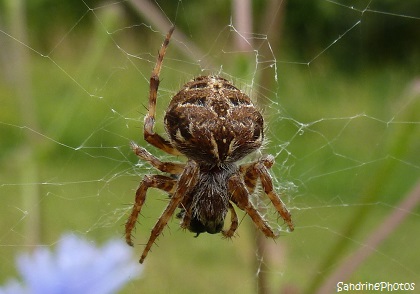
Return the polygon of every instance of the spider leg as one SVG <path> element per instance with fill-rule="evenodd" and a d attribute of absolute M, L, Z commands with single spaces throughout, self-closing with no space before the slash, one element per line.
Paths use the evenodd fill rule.
<path fill-rule="evenodd" d="M 254 168 L 255 162 L 251 162 L 253 163 L 244 164 L 240 166 L 239 167 L 240 172 L 244 181 L 245 185 L 247 187 L 249 194 L 253 194 L 257 185 L 258 175 L 255 171 Z"/>
<path fill-rule="evenodd" d="M 222 235 L 226 238 L 231 238 L 234 234 L 238 226 L 238 220 L 237 215 L 231 203 L 229 201 L 229 208 L 231 215 L 231 225 L 229 229 L 228 230 L 224 230 L 222 231 Z"/>
<path fill-rule="evenodd" d="M 160 82 L 159 77 L 163 61 L 164 56 L 169 43 L 169 41 L 174 30 L 174 27 L 171 27 L 158 53 L 157 61 L 152 73 L 150 80 L 149 105 L 148 113 L 145 117 L 144 122 L 144 138 L 147 142 L 156 147 L 170 154 L 177 155 L 181 154 L 177 149 L 172 146 L 170 142 L 154 132 L 155 116 L 156 112 L 156 108 L 157 94 Z"/>
<path fill-rule="evenodd" d="M 254 164 L 254 170 L 260 179 L 262 187 L 276 209 L 288 226 L 290 231 L 294 231 L 294 226 L 292 221 L 290 212 L 288 210 L 285 205 L 276 193 L 273 188 L 273 184 L 268 170 L 272 166 L 274 162 L 274 158 L 271 154 L 267 156 L 262 158 Z"/>
<path fill-rule="evenodd" d="M 197 182 L 199 169 L 195 162 L 189 161 L 186 165 L 184 171 L 181 175 L 176 186 L 175 190 L 170 199 L 169 203 L 155 225 L 151 232 L 150 237 L 145 247 L 139 262 L 142 263 L 146 257 L 156 239 L 161 233 L 172 215 L 183 199 L 185 195 L 189 193 L 194 187 Z"/>
<path fill-rule="evenodd" d="M 266 222 L 249 200 L 250 195 L 244 183 L 238 174 L 235 174 L 229 178 L 228 184 L 229 190 L 232 194 L 232 198 L 231 199 L 240 209 L 245 211 L 251 218 L 258 228 L 263 232 L 265 236 L 273 238 L 278 237 L 274 233 L 272 229 Z"/>
<path fill-rule="evenodd" d="M 165 191 L 169 193 L 173 192 L 176 182 L 176 180 L 165 176 L 159 175 L 151 175 L 153 176 L 146 175 L 143 179 L 139 187 L 136 192 L 135 201 L 130 216 L 127 221 L 125 225 L 125 235 L 126 241 L 128 245 L 133 246 L 133 243 L 131 239 L 131 233 L 135 226 L 138 216 L 145 201 L 147 189 L 151 187 L 160 189 Z"/>
<path fill-rule="evenodd" d="M 186 165 L 181 163 L 163 162 L 161 161 L 150 153 L 145 149 L 139 146 L 135 143 L 134 142 L 130 142 L 131 147 L 137 156 L 145 161 L 149 162 L 152 166 L 161 171 L 164 172 L 172 174 L 181 174 L 185 166 Z"/>

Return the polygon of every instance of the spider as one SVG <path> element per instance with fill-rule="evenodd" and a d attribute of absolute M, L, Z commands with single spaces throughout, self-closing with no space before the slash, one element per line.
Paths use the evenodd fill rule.
<path fill-rule="evenodd" d="M 131 146 L 136 155 L 166 175 L 145 175 L 136 191 L 135 200 L 131 213 L 125 225 L 125 237 L 128 244 L 133 247 L 132 232 L 146 198 L 148 188 L 156 188 L 167 192 L 170 196 L 169 202 L 153 229 L 139 261 L 143 263 L 153 244 L 162 231 L 177 208 L 181 211 L 176 215 L 181 221 L 180 227 L 198 234 L 205 232 L 212 234 L 220 233 L 228 239 L 233 236 L 238 226 L 238 220 L 233 204 L 247 213 L 266 237 L 274 238 L 278 237 L 250 201 L 250 196 L 254 191 L 259 179 L 263 189 L 280 215 L 292 232 L 294 228 L 290 213 L 274 190 L 272 180 L 268 171 L 274 163 L 274 157 L 270 155 L 263 156 L 255 162 L 239 165 L 235 164 L 247 155 L 259 149 L 262 145 L 264 137 L 264 122 L 260 111 L 254 106 L 249 97 L 227 80 L 218 76 L 200 76 L 185 84 L 182 88 L 172 99 L 165 113 L 164 122 L 168 140 L 154 132 L 157 95 L 162 64 L 174 27 L 169 30 L 158 54 L 157 61 L 150 78 L 149 108 L 144 120 L 144 139 L 150 144 L 172 155 L 184 155 L 188 159 L 186 163 L 163 162 L 143 148 L 131 141 Z M 230 227 L 223 230 L 226 214 L 230 211 Z"/>

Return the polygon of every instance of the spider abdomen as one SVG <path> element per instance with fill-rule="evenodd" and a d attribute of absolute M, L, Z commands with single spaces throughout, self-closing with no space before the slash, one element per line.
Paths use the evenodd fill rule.
<path fill-rule="evenodd" d="M 185 85 L 172 99 L 165 116 L 165 124 L 166 130 L 174 147 L 189 158 L 201 163 L 216 165 L 237 161 L 260 147 L 263 140 L 263 119 L 261 114 L 253 104 L 248 96 L 236 88 L 228 80 L 215 76 L 206 76 L 196 78 Z"/>

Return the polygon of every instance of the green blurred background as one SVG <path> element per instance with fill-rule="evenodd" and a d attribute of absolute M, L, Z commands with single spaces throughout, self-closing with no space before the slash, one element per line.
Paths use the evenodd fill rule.
<path fill-rule="evenodd" d="M 123 293 L 316 293 L 333 293 L 337 281 L 364 282 L 415 282 L 420 288 L 420 257 L 418 253 L 420 224 L 419 194 L 420 158 L 419 103 L 420 89 L 420 1 L 251 1 L 247 11 L 245 1 L 55 1 L 49 0 L 11 1 L 1 0 L 0 5 L 0 198 L 0 284 L 16 275 L 15 256 L 39 245 L 53 246 L 64 232 L 73 232 L 98 242 L 122 236 L 136 188 L 143 174 L 156 172 L 138 161 L 129 148 L 129 141 L 134 140 L 165 161 L 174 159 L 147 145 L 142 138 L 142 124 L 148 98 L 148 81 L 158 50 L 171 21 L 178 26 L 164 62 L 158 102 L 157 131 L 163 133 L 162 117 L 169 100 L 185 82 L 197 75 L 215 73 L 223 75 L 252 96 L 264 112 L 267 128 L 267 144 L 264 152 L 274 154 L 277 160 L 272 172 L 276 186 L 292 213 L 296 228 L 293 233 L 282 232 L 278 241 L 265 240 L 243 213 L 236 237 L 229 241 L 213 235 L 200 235 L 199 239 L 180 229 L 176 219 L 172 220 L 147 258 L 143 275 L 126 286 Z M 165 194 L 151 190 L 135 234 L 135 252 L 138 257 L 153 225 L 168 201 Z M 262 209 L 275 228 L 286 230 L 265 200 Z"/>

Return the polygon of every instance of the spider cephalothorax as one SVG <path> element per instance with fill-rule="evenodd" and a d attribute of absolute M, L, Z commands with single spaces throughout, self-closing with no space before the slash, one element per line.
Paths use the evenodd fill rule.
<path fill-rule="evenodd" d="M 187 83 L 171 100 L 164 119 L 169 141 L 154 132 L 157 93 L 162 62 L 173 31 L 173 27 L 168 33 L 158 55 L 158 59 L 150 80 L 149 109 L 144 121 L 144 138 L 150 144 L 170 154 L 187 156 L 188 161 L 184 164 L 161 161 L 144 149 L 132 142 L 132 148 L 136 155 L 167 175 L 146 175 L 137 190 L 132 212 L 126 224 L 126 242 L 132 246 L 131 234 L 145 200 L 148 188 L 157 188 L 167 192 L 170 196 L 169 203 L 154 227 L 139 262 L 144 261 L 151 247 L 164 228 L 176 209 L 181 209 L 177 216 L 182 221 L 180 226 L 198 234 L 206 232 L 213 234 L 221 232 L 225 237 L 232 237 L 238 226 L 238 220 L 232 203 L 249 215 L 257 226 L 267 237 L 276 238 L 276 234 L 254 207 L 249 198 L 254 191 L 258 180 L 277 211 L 287 224 L 291 232 L 294 229 L 290 213 L 274 191 L 272 181 L 268 171 L 274 163 L 274 157 L 270 155 L 264 156 L 257 161 L 237 166 L 236 162 L 261 147 L 264 138 L 263 131 L 263 117 L 247 95 L 242 92 L 225 79 L 217 76 L 201 76 Z M 230 227 L 224 230 L 225 218 L 229 210 L 231 214 Z"/>

